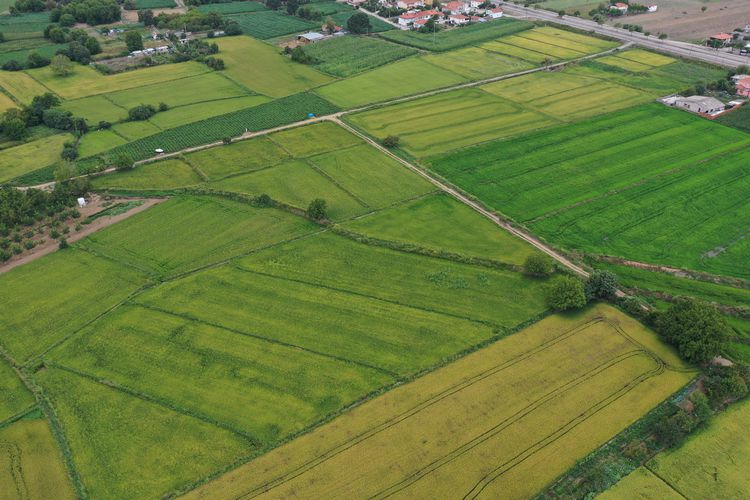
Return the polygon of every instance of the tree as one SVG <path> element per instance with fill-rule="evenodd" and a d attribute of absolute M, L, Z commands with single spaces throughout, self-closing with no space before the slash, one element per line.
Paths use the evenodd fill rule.
<path fill-rule="evenodd" d="M 59 249 L 62 250 L 66 249 L 70 246 L 69 245 L 67 241 L 63 236 L 59 241 Z"/>
<path fill-rule="evenodd" d="M 27 58 L 26 66 L 29 68 L 37 68 L 46 66 L 50 64 L 50 59 L 43 56 L 35 52 L 31 52 Z"/>
<path fill-rule="evenodd" d="M 23 139 L 27 134 L 27 130 L 26 123 L 19 118 L 13 118 L 4 122 L 2 126 L 3 133 L 10 139 L 15 141 Z"/>
<path fill-rule="evenodd" d="M 324 220 L 327 216 L 327 204 L 325 200 L 318 198 L 311 200 L 307 210 L 307 215 L 311 218 L 317 220 Z"/>
<path fill-rule="evenodd" d="M 541 277 L 545 277 L 550 276 L 553 272 L 553 264 L 551 259 L 544 254 L 534 253 L 527 257 L 524 263 L 524 273 L 530 276 Z"/>
<path fill-rule="evenodd" d="M 64 14 L 60 16 L 59 22 L 60 26 L 65 27 L 72 27 L 75 23 L 75 18 L 70 14 Z"/>
<path fill-rule="evenodd" d="M 142 104 L 131 108 L 128 112 L 128 116 L 129 120 L 134 121 L 141 121 L 146 120 L 153 116 L 156 112 L 155 106 Z"/>
<path fill-rule="evenodd" d="M 324 26 L 324 30 L 329 34 L 333 34 L 335 31 L 336 26 L 335 22 L 332 17 L 328 16 L 325 21 Z"/>
<path fill-rule="evenodd" d="M 583 307 L 586 303 L 586 298 L 583 283 L 580 279 L 570 276 L 561 276 L 548 286 L 546 300 L 549 307 L 556 311 L 564 311 Z"/>
<path fill-rule="evenodd" d="M 88 37 L 85 41 L 84 45 L 91 55 L 98 54 L 102 52 L 101 46 L 97 39 L 93 37 Z"/>
<path fill-rule="evenodd" d="M 383 146 L 387 147 L 388 148 L 395 148 L 399 146 L 400 140 L 400 136 L 390 135 L 386 137 L 385 137 L 382 142 Z"/>
<path fill-rule="evenodd" d="M 708 398 L 714 407 L 720 407 L 727 401 L 741 398 L 748 394 L 748 383 L 746 369 L 741 365 L 736 365 L 731 367 L 717 366 L 712 366 L 708 371 L 704 384 Z"/>
<path fill-rule="evenodd" d="M 121 171 L 130 170 L 134 168 L 134 164 L 131 157 L 125 153 L 121 153 L 117 155 L 112 163 L 116 170 Z"/>
<path fill-rule="evenodd" d="M 294 15 L 299 7 L 299 0 L 287 0 L 286 5 L 287 13 L 291 15 Z"/>
<path fill-rule="evenodd" d="M 558 16 L 559 18 L 563 18 L 564 17 L 566 13 L 564 9 L 563 11 L 562 9 L 558 11 Z"/>
<path fill-rule="evenodd" d="M 61 109 L 52 108 L 44 111 L 42 120 L 45 125 L 51 128 L 62 130 L 70 130 L 73 124 L 72 113 Z"/>
<path fill-rule="evenodd" d="M 694 421 L 686 411 L 681 408 L 677 408 L 674 414 L 663 418 L 656 424 L 655 431 L 657 441 L 663 446 L 667 448 L 672 448 L 682 442 L 685 437 L 692 431 L 695 425 Z"/>
<path fill-rule="evenodd" d="M 6 41 L 4 33 L 0 32 L 0 43 L 2 43 Z"/>
<path fill-rule="evenodd" d="M 134 31 L 128 31 L 125 36 L 125 40 L 128 51 L 132 52 L 134 51 L 143 50 L 143 41 L 142 37 L 138 32 Z"/>
<path fill-rule="evenodd" d="M 62 29 L 58 27 L 53 26 L 46 34 L 46 36 L 51 42 L 60 44 L 67 41 L 67 36 L 66 32 Z"/>
<path fill-rule="evenodd" d="M 594 270 L 590 275 L 586 282 L 585 289 L 586 295 L 588 300 L 597 299 L 605 299 L 614 297 L 617 291 L 618 283 L 617 276 L 613 273 L 609 271 Z"/>
<path fill-rule="evenodd" d="M 228 22 L 226 25 L 225 30 L 225 34 L 229 36 L 233 36 L 242 34 L 242 29 L 238 23 L 236 22 Z"/>
<path fill-rule="evenodd" d="M 146 26 L 150 26 L 154 25 L 154 14 L 152 10 L 149 9 L 145 10 L 138 10 L 138 20 Z"/>
<path fill-rule="evenodd" d="M 711 304 L 693 299 L 680 299 L 656 319 L 656 330 L 671 344 L 677 348 L 682 357 L 691 362 L 700 364 L 707 362 L 720 353 L 724 347 L 730 335 L 730 328 L 721 313 Z"/>
<path fill-rule="evenodd" d="M 2 69 L 8 71 L 19 71 L 23 69 L 23 67 L 17 60 L 13 59 L 11 59 L 2 65 Z"/>
<path fill-rule="evenodd" d="M 371 29 L 370 17 L 363 12 L 356 12 L 351 16 L 347 22 L 347 29 L 350 33 L 357 34 L 367 34 Z"/>
<path fill-rule="evenodd" d="M 73 66 L 71 60 L 66 56 L 62 54 L 58 54 L 52 58 L 50 66 L 52 71 L 55 75 L 63 77 L 67 76 L 71 74 L 73 70 Z"/>

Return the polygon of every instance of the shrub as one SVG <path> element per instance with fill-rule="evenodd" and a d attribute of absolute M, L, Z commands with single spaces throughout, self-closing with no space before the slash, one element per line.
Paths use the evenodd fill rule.
<path fill-rule="evenodd" d="M 318 220 L 322 220 L 326 218 L 327 214 L 327 204 L 325 200 L 318 198 L 311 200 L 307 210 L 307 215 L 313 219 Z"/>
<path fill-rule="evenodd" d="M 370 19 L 368 15 L 363 12 L 356 12 L 348 19 L 347 24 L 347 29 L 350 33 L 355 34 L 367 34 L 371 29 Z"/>
<path fill-rule="evenodd" d="M 399 146 L 400 140 L 400 136 L 390 135 L 386 137 L 385 137 L 382 142 L 383 146 L 387 147 L 388 148 L 394 148 Z"/>
<path fill-rule="evenodd" d="M 77 158 L 79 154 L 77 148 L 73 145 L 66 145 L 61 153 L 62 158 L 68 161 L 72 161 Z"/>
<path fill-rule="evenodd" d="M 273 200 L 268 194 L 264 193 L 260 195 L 259 195 L 256 200 L 257 205 L 261 207 L 269 207 L 273 205 Z"/>
<path fill-rule="evenodd" d="M 721 352 L 730 336 L 730 328 L 723 316 L 713 305 L 692 299 L 679 299 L 665 312 L 659 315 L 656 321 L 656 330 L 671 344 L 677 348 L 682 357 L 693 363 L 705 363 Z"/>
<path fill-rule="evenodd" d="M 159 112 L 163 112 L 168 110 L 169 108 L 169 107 L 166 103 L 162 102 L 160 104 L 159 102 L 158 108 Z"/>
<path fill-rule="evenodd" d="M 535 253 L 526 258 L 523 268 L 524 269 L 524 273 L 530 276 L 541 277 L 545 277 L 550 276 L 553 272 L 553 264 L 552 259 L 543 254 Z"/>
<path fill-rule="evenodd" d="M 223 144 L 231 144 L 232 140 L 232 138 L 230 137 L 223 137 L 222 140 Z"/>
<path fill-rule="evenodd" d="M 590 275 L 586 282 L 585 289 L 587 300 L 598 299 L 605 299 L 614 297 L 617 291 L 618 285 L 618 281 L 616 275 L 610 271 L 594 270 Z"/>
<path fill-rule="evenodd" d="M 65 238 L 61 238 L 59 241 L 59 249 L 61 250 L 65 249 L 69 247 L 69 245 L 66 239 Z"/>
<path fill-rule="evenodd" d="M 155 106 L 142 104 L 131 108 L 128 112 L 128 116 L 129 120 L 134 121 L 141 121 L 146 120 L 150 118 L 157 112 Z"/>
<path fill-rule="evenodd" d="M 113 166 L 119 171 L 128 170 L 134 168 L 134 163 L 131 157 L 124 153 L 119 153 L 115 158 L 113 162 Z"/>
<path fill-rule="evenodd" d="M 731 367 L 715 366 L 709 368 L 704 384 L 708 399 L 714 407 L 721 407 L 725 402 L 741 398 L 748 394 L 748 379 L 746 367 L 740 364 Z"/>
<path fill-rule="evenodd" d="M 8 71 L 19 71 L 23 69 L 23 67 L 17 60 L 13 59 L 11 59 L 2 65 L 2 69 Z"/>
<path fill-rule="evenodd" d="M 549 307 L 556 311 L 564 311 L 583 307 L 586 303 L 586 299 L 583 282 L 578 278 L 571 276 L 561 276 L 548 286 L 546 300 Z"/>

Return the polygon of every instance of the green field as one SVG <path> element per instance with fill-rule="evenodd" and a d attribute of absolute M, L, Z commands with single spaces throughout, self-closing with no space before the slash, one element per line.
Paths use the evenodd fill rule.
<path fill-rule="evenodd" d="M 17 415 L 35 404 L 35 399 L 32 394 L 25 386 L 14 370 L 3 361 L 0 365 L 0 427 L 8 419 Z"/>
<path fill-rule="evenodd" d="M 269 138 L 292 156 L 299 158 L 307 157 L 318 154 L 362 144 L 362 140 L 339 126 L 331 122 L 324 122 L 306 126 L 293 128 L 272 134 Z"/>
<path fill-rule="evenodd" d="M 458 74 L 470 80 L 480 80 L 533 68 L 530 63 L 477 47 L 469 47 L 427 56 L 425 60 L 433 64 Z"/>
<path fill-rule="evenodd" d="M 743 498 L 747 493 L 747 458 L 750 451 L 750 438 L 745 431 L 750 423 L 750 405 L 747 400 L 736 404 L 710 422 L 708 428 L 691 436 L 680 448 L 658 455 L 646 466 L 682 495 L 689 498 Z"/>
<path fill-rule="evenodd" d="M 534 251 L 532 247 L 494 224 L 463 204 L 444 194 L 439 194 L 411 201 L 365 217 L 355 219 L 344 224 L 344 228 L 373 238 L 415 245 L 435 251 L 445 251 L 470 257 L 481 258 L 519 265 Z"/>
<path fill-rule="evenodd" d="M 113 126 L 111 130 L 118 135 L 124 138 L 128 141 L 132 141 L 160 133 L 162 129 L 149 121 L 126 121 Z"/>
<path fill-rule="evenodd" d="M 149 122 L 164 130 L 181 126 L 241 110 L 246 110 L 253 107 L 270 102 L 272 100 L 264 96 L 256 95 L 251 95 L 247 96 L 203 102 L 176 107 L 163 112 L 158 113 L 148 120 Z"/>
<path fill-rule="evenodd" d="M 261 39 L 268 39 L 299 32 L 300 33 L 319 28 L 320 22 L 308 21 L 296 16 L 289 15 L 280 11 L 270 11 L 265 11 L 241 13 L 228 16 L 229 19 L 238 23 L 242 28 L 245 34 Z"/>
<path fill-rule="evenodd" d="M 746 132 L 750 133 L 750 105 L 745 105 L 738 109 L 726 114 L 724 114 L 717 118 L 717 122 L 742 130 Z"/>
<path fill-rule="evenodd" d="M 58 161 L 65 142 L 70 141 L 73 137 L 68 134 L 55 134 L 0 151 L 0 183 L 7 181 L 24 174 L 50 165 Z"/>
<path fill-rule="evenodd" d="M 341 81 L 324 86 L 316 90 L 318 94 L 340 107 L 347 108 L 384 101 L 399 97 L 425 92 L 431 90 L 455 85 L 466 81 L 465 77 L 431 64 L 420 58 L 416 59 L 412 58 L 395 62 Z"/>
<path fill-rule="evenodd" d="M 181 411 L 177 411 L 60 368 L 50 367 L 34 376 L 55 408 L 65 432 L 65 437 L 75 454 L 75 463 L 88 494 L 95 498 L 112 497 L 133 499 L 159 495 L 153 492 L 167 492 L 208 474 L 225 464 L 248 454 L 254 447 L 251 439 L 211 424 Z"/>
<path fill-rule="evenodd" d="M 430 156 L 493 139 L 517 135 L 560 123 L 537 111 L 524 109 L 521 105 L 497 97 L 478 88 L 470 88 L 452 91 L 351 115 L 347 119 L 370 134 L 380 139 L 390 135 L 400 136 L 401 147 L 413 155 L 419 157 Z"/>
<path fill-rule="evenodd" d="M 253 12 L 266 10 L 266 8 L 261 2 L 253 1 L 232 1 L 234 2 L 215 3 L 211 3 L 198 6 L 198 10 L 202 12 L 215 12 L 221 14 L 232 14 L 248 12 Z"/>
<path fill-rule="evenodd" d="M 478 44 L 489 40 L 514 34 L 534 27 L 531 23 L 504 18 L 484 23 L 478 23 L 457 29 L 442 31 L 433 36 L 433 34 L 425 34 L 409 30 L 392 30 L 381 34 L 382 37 L 395 42 L 426 50 L 441 52 L 451 50 L 465 46 Z"/>
<path fill-rule="evenodd" d="M 8 15 L 4 15 L 0 16 L 0 32 L 16 34 L 22 33 L 27 34 L 36 33 L 40 36 L 50 22 L 48 12 L 39 12 L 35 13 L 24 13 L 16 16 Z"/>
<path fill-rule="evenodd" d="M 684 498 L 681 494 L 677 492 L 669 485 L 665 483 L 651 472 L 648 468 L 642 466 L 632 472 L 618 482 L 615 486 L 598 496 L 601 500 L 679 500 Z"/>
<path fill-rule="evenodd" d="M 81 247 L 161 277 L 175 274 L 233 257 L 270 244 L 313 231 L 315 227 L 306 221 L 276 210 L 255 208 L 246 204 L 215 197 L 187 197 L 172 199 L 97 233 L 78 243 Z"/>
<path fill-rule="evenodd" d="M 128 141 L 123 137 L 119 135 L 111 129 L 107 130 L 99 130 L 87 133 L 79 142 L 79 155 L 84 158 L 104 152 L 124 144 Z"/>
<path fill-rule="evenodd" d="M 14 423 L 6 427 L 0 427 L 0 483 L 3 487 L 0 493 L 0 499 L 33 499 L 52 498 L 64 500 L 71 500 L 76 498 L 60 454 L 47 422 L 39 418 L 29 418 Z"/>
<path fill-rule="evenodd" d="M 5 47 L 0 46 L 1 49 L 5 49 L 0 52 L 0 66 L 14 59 L 23 66 L 31 53 L 36 53 L 47 58 L 51 58 L 60 50 L 66 48 L 66 44 L 53 44 L 41 39 L 34 38 L 28 39 L 15 40 L 10 42 L 4 42 Z M 14 45 L 20 46 L 29 44 L 30 48 L 20 48 L 13 50 L 9 50 Z"/>
<path fill-rule="evenodd" d="M 322 71 L 338 77 L 348 77 L 412 55 L 417 53 L 416 49 L 387 42 L 378 38 L 358 36 L 344 36 L 318 42 L 304 48 L 304 52 L 316 60 L 315 67 Z"/>
<path fill-rule="evenodd" d="M 71 112 L 74 116 L 84 118 L 91 127 L 97 127 L 99 122 L 104 121 L 114 123 L 121 121 L 126 120 L 128 116 L 128 109 L 114 104 L 105 93 L 104 95 L 96 95 L 79 99 L 65 101 L 61 104 L 61 108 Z"/>
<path fill-rule="evenodd" d="M 24 72 L 18 72 L 0 71 L 0 86 L 19 101 L 24 104 L 30 104 L 34 96 L 43 94 L 49 90 L 37 82 Z"/>
<path fill-rule="evenodd" d="M 142 273 L 107 259 L 94 256 L 86 252 L 70 249 L 27 264 L 0 275 L 0 300 L 3 304 L 0 314 L 0 344 L 17 361 L 22 362 L 45 351 L 123 300 L 147 282 Z"/>
<path fill-rule="evenodd" d="M 177 4 L 172 0 L 135 0 L 135 5 L 138 10 L 147 9 L 174 8 Z"/>
<path fill-rule="evenodd" d="M 288 153 L 266 136 L 203 150 L 185 155 L 186 160 L 212 180 L 220 179 L 232 174 L 256 170 L 277 164 L 289 157 Z"/>
<path fill-rule="evenodd" d="M 202 182 L 202 178 L 186 163 L 178 159 L 172 159 L 154 163 L 150 163 L 139 167 L 137 169 L 100 176 L 93 178 L 92 185 L 94 189 L 136 190 L 151 189 L 171 189 L 195 185 Z"/>

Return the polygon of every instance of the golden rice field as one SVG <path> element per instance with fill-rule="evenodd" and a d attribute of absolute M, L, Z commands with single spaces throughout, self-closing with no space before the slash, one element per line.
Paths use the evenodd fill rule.
<path fill-rule="evenodd" d="M 598 305 L 576 314 L 549 317 L 511 336 L 362 405 L 310 433 L 248 463 L 189 493 L 187 498 L 333 498 L 456 498 L 527 498 L 691 380 L 693 374 L 649 330 L 610 306 Z"/>

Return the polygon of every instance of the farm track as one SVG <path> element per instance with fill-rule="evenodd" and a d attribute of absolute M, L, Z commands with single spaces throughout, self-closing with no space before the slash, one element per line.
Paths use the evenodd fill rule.
<path fill-rule="evenodd" d="M 666 363 L 629 336 L 617 325 L 598 317 L 576 326 L 561 334 L 497 365 L 449 387 L 411 408 L 360 434 L 285 474 L 239 496 L 239 498 L 254 498 L 270 491 L 298 477 L 340 454 L 409 418 L 414 416 L 451 396 L 524 361 L 532 358 L 598 323 L 605 322 L 627 340 L 634 345 L 635 349 L 622 353 L 579 375 L 541 396 L 494 426 L 450 453 L 417 471 L 408 478 L 374 495 L 373 498 L 385 498 L 395 493 L 472 449 L 522 418 L 547 402 L 622 361 L 638 355 L 645 355 L 653 359 L 656 364 L 655 368 L 636 377 L 615 393 L 609 395 L 551 435 L 546 437 L 501 466 L 505 466 L 512 461 L 517 461 L 510 466 L 503 473 L 522 462 L 516 459 L 541 443 L 545 444 L 523 457 L 524 460 L 608 405 L 646 380 L 670 368 Z"/>

